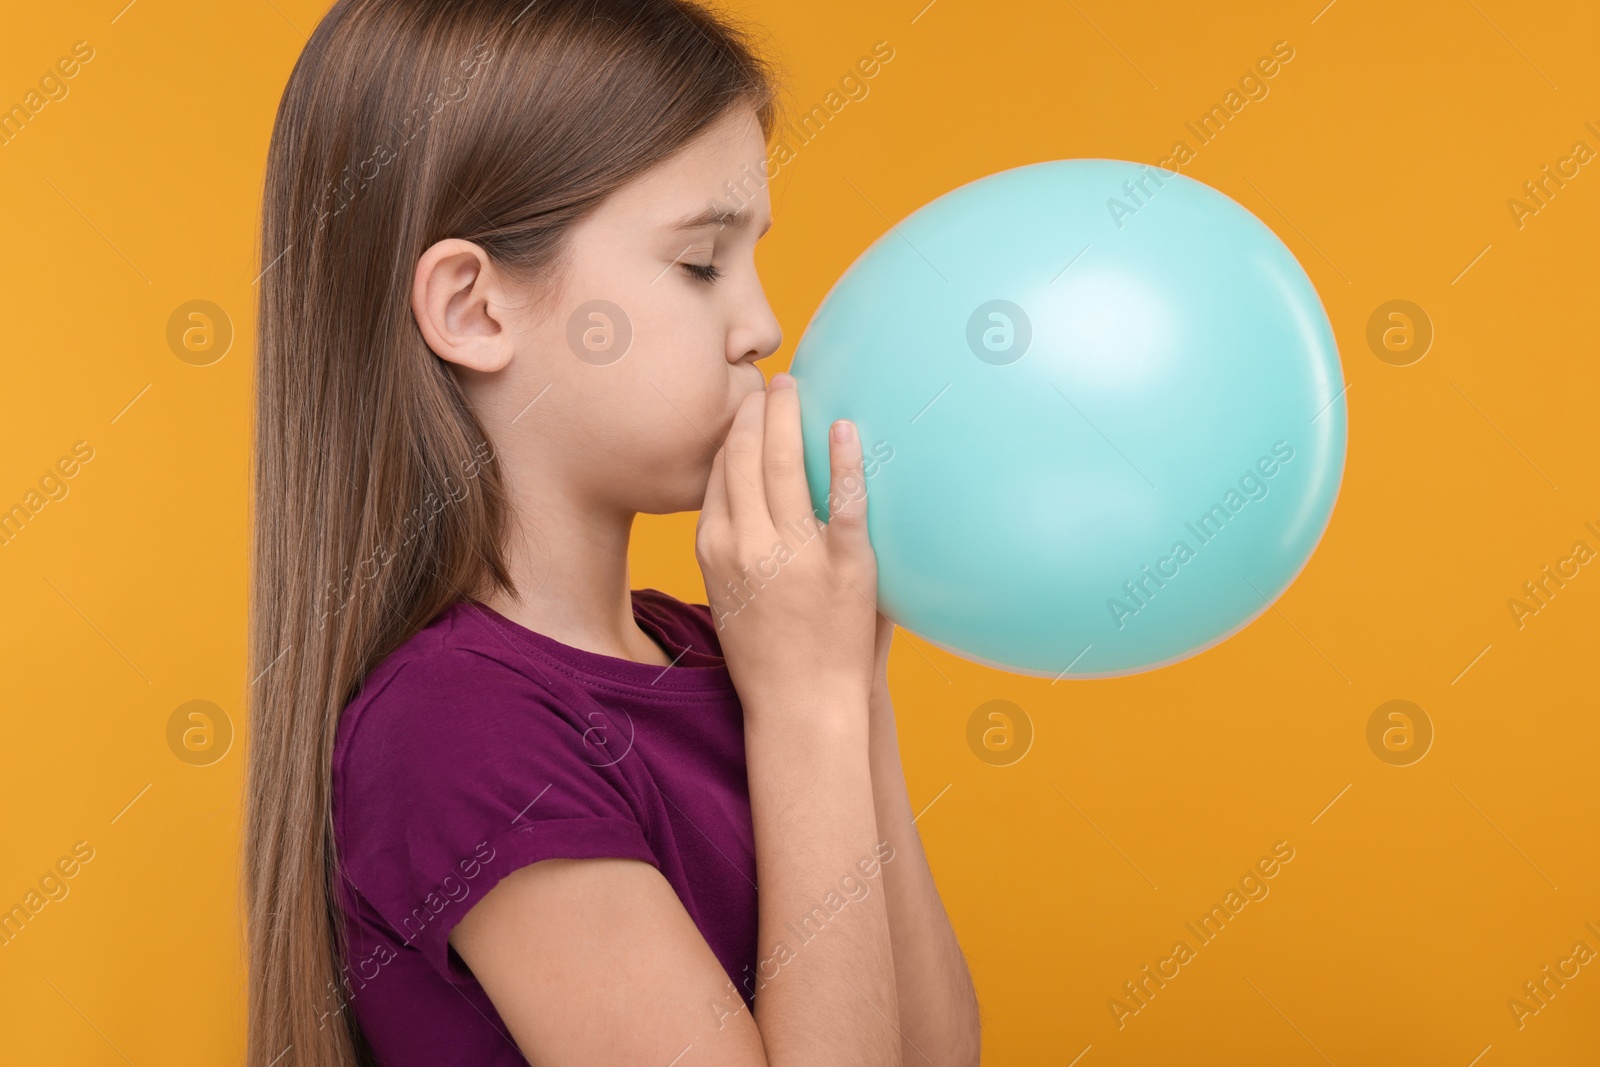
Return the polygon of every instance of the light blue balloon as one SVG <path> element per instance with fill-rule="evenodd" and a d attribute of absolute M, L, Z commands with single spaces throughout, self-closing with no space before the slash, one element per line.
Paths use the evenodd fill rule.
<path fill-rule="evenodd" d="M 879 609 L 902 627 L 938 647 L 985 665 L 1050 678 L 1115 676 L 1173 664 L 1219 643 L 1262 614 L 1304 568 L 1327 526 L 1342 478 L 1347 432 L 1343 376 L 1329 320 L 1304 269 L 1268 227 L 1238 203 L 1199 181 L 1157 167 L 1110 159 L 1072 159 L 1025 165 L 968 183 L 927 204 L 880 236 L 836 282 L 803 333 L 791 366 L 801 401 L 806 471 L 819 517 L 829 514 L 828 426 L 843 417 L 860 427 L 866 462 L 869 532 L 879 563 Z"/>

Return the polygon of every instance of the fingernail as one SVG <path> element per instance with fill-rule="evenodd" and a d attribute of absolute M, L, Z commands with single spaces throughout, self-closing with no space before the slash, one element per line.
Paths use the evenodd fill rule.
<path fill-rule="evenodd" d="M 838 420 L 833 425 L 833 439 L 838 442 L 848 442 L 854 439 L 855 433 L 853 424 L 847 420 Z"/>
<path fill-rule="evenodd" d="M 772 378 L 768 387 L 773 389 L 791 387 L 794 382 L 794 378 L 790 375 L 784 372 L 777 372 Z"/>

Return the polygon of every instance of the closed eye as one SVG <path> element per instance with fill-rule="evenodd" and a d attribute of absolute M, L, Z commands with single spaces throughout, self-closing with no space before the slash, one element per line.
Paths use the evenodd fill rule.
<path fill-rule="evenodd" d="M 701 265 L 686 262 L 682 264 L 693 276 L 702 281 L 709 283 L 713 282 L 721 276 L 721 270 L 713 264 Z"/>

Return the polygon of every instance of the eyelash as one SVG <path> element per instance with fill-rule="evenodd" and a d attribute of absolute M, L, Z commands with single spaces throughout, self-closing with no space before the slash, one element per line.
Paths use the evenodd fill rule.
<path fill-rule="evenodd" d="M 683 266 L 696 278 L 710 284 L 722 275 L 720 269 L 714 265 L 701 265 L 684 262 Z"/>

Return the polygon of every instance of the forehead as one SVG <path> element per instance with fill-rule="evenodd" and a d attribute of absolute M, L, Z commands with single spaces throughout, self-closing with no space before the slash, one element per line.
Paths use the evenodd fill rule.
<path fill-rule="evenodd" d="M 686 231 L 694 226 L 729 227 L 749 221 L 762 228 L 770 219 L 770 203 L 767 190 L 765 140 L 753 109 L 743 108 L 730 111 L 700 135 L 616 194 L 617 206 L 636 219 L 661 229 Z"/>

